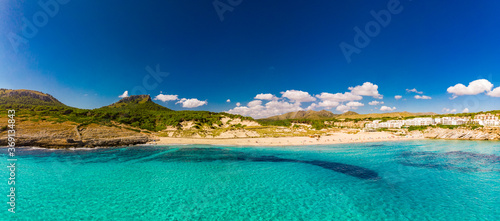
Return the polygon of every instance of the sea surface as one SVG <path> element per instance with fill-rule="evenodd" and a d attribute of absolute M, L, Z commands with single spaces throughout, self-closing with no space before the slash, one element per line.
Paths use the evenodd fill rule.
<path fill-rule="evenodd" d="M 168 146 L 138 146 L 85 150 L 54 150 L 17 148 L 16 179 L 16 214 L 8 212 L 8 165 L 5 147 L 0 149 L 1 174 L 0 187 L 2 198 L 0 220 L 248 220 L 496 220 L 500 220 L 500 142 L 415 140 L 413 141 L 326 145 L 322 146 L 262 147 L 212 146 L 208 145 Z"/>

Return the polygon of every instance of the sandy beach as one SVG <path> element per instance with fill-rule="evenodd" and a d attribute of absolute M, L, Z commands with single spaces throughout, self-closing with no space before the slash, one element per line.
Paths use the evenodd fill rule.
<path fill-rule="evenodd" d="M 273 138 L 269 137 L 263 138 L 191 138 L 182 138 L 160 137 L 158 141 L 151 144 L 161 145 L 176 144 L 200 144 L 223 145 L 250 146 L 285 146 L 308 145 L 322 145 L 329 144 L 352 143 L 370 142 L 391 141 L 413 140 L 418 139 L 426 139 L 421 136 L 414 136 L 410 135 L 406 136 L 396 136 L 390 133 L 384 132 L 361 132 L 356 134 L 336 133 L 318 138 L 302 137 L 281 137 Z"/>

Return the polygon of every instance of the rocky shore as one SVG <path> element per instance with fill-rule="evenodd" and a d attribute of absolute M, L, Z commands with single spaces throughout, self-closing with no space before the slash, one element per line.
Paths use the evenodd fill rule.
<path fill-rule="evenodd" d="M 423 131 L 423 135 L 425 138 L 440 139 L 445 139 L 468 140 L 500 140 L 500 128 L 481 128 L 473 130 L 467 129 L 452 129 L 434 128 L 430 128 Z"/>
<path fill-rule="evenodd" d="M 71 148 L 86 147 L 90 148 L 95 147 L 106 147 L 144 144 L 153 140 L 151 135 L 120 127 L 112 127 L 93 124 L 82 126 L 68 122 L 54 124 L 50 122 L 38 122 L 25 121 L 17 123 L 15 141 L 17 147 L 26 146 L 49 148 Z M 0 131 L 0 146 L 8 146 L 7 131 Z"/>
<path fill-rule="evenodd" d="M 52 148 L 56 149 L 61 148 L 79 148 L 84 147 L 88 148 L 101 147 L 108 147 L 123 146 L 140 144 L 144 144 L 152 140 L 146 136 L 131 136 L 127 137 L 107 138 L 98 139 L 100 138 L 88 140 L 74 140 L 70 138 L 68 139 L 54 139 L 40 138 L 42 139 L 34 138 L 21 138 L 17 140 L 16 145 L 18 147 L 24 146 L 31 147 L 35 147 Z M 7 139 L 0 139 L 0 146 L 7 146 Z"/>

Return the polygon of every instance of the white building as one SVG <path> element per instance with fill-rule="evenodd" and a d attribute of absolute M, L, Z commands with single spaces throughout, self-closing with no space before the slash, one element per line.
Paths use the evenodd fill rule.
<path fill-rule="evenodd" d="M 390 120 L 385 122 L 381 122 L 381 120 L 374 120 L 373 122 L 365 124 L 365 127 L 370 129 L 385 128 L 400 128 L 403 126 L 424 126 L 441 124 L 442 125 L 463 125 L 473 123 L 478 124 L 484 126 L 500 126 L 500 121 L 499 116 L 494 115 L 490 114 L 481 114 L 476 116 L 473 121 L 470 117 L 451 117 L 433 118 L 429 117 L 423 118 L 416 118 L 405 120 Z"/>
<path fill-rule="evenodd" d="M 481 122 L 483 123 L 481 124 L 480 122 L 480 125 L 487 126 L 500 126 L 500 121 L 498 120 L 485 120 Z"/>
<path fill-rule="evenodd" d="M 486 113 L 488 114 L 479 114 L 474 117 L 474 122 L 478 123 L 479 125 L 486 126 L 500 126 L 500 122 L 499 117 L 490 113 Z"/>
<path fill-rule="evenodd" d="M 434 118 L 434 123 L 437 124 L 442 124 L 442 118 Z"/>
<path fill-rule="evenodd" d="M 433 118 L 429 117 L 425 118 L 416 118 L 405 120 L 405 124 L 403 125 L 410 126 L 425 126 L 435 124 L 435 122 Z"/>
<path fill-rule="evenodd" d="M 461 125 L 465 124 L 470 121 L 470 118 L 451 117 L 444 117 L 440 120 L 442 121 L 441 124 L 444 125 Z"/>
<path fill-rule="evenodd" d="M 371 122 L 373 123 L 367 123 L 365 126 L 365 128 L 375 128 L 373 129 L 379 128 L 379 122 L 382 120 L 375 120 L 373 121 Z"/>
<path fill-rule="evenodd" d="M 390 120 L 386 122 L 379 123 L 380 127 L 387 128 L 400 128 L 404 125 L 404 121 L 402 120 Z"/>
<path fill-rule="evenodd" d="M 371 123 L 368 123 L 364 126 L 367 128 L 375 128 L 373 129 L 380 128 L 400 128 L 404 125 L 404 121 L 402 120 L 390 120 L 385 122 L 381 122 L 381 120 L 376 120 Z"/>
<path fill-rule="evenodd" d="M 490 113 L 486 113 L 488 114 L 481 114 L 475 115 L 474 119 L 486 121 L 484 120 L 494 120 L 498 121 L 499 119 L 499 117 Z"/>

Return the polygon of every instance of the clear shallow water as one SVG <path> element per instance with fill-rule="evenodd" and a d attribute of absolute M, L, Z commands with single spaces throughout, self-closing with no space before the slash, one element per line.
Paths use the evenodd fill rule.
<path fill-rule="evenodd" d="M 183 146 L 156 146 L 130 147 L 90 150 L 66 150 L 18 149 L 17 198 L 17 213 L 13 216 L 7 211 L 8 205 L 3 203 L 0 220 L 218 220 L 500 220 L 500 142 L 450 141 L 411 141 L 276 148 L 272 147 Z M 7 195 L 8 168 L 1 166 L 2 178 L 0 190 Z M 6 150 L 0 148 L 0 161 L 7 165 Z"/>

